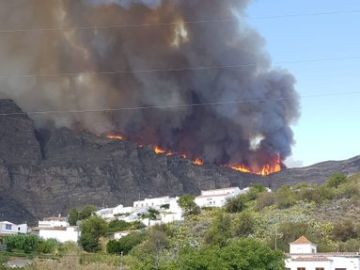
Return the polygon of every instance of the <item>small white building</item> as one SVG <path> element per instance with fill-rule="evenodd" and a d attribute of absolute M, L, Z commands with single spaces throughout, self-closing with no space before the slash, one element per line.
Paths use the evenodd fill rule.
<path fill-rule="evenodd" d="M 317 253 L 317 246 L 309 241 L 306 237 L 303 236 L 298 239 L 290 244 L 290 252 L 287 256 L 285 263 L 287 270 L 360 270 L 360 256 L 358 252 L 338 253 Z"/>
<path fill-rule="evenodd" d="M 62 217 L 51 217 L 38 222 L 38 227 L 33 229 L 33 231 L 37 232 L 37 235 L 45 240 L 50 239 L 54 239 L 62 243 L 69 241 L 78 242 L 80 235 L 80 231 L 78 226 L 70 226 L 66 219 Z"/>
<path fill-rule="evenodd" d="M 201 195 L 195 198 L 195 202 L 198 206 L 202 208 L 207 207 L 223 207 L 229 199 L 233 198 L 241 194 L 245 194 L 250 189 L 246 189 L 242 190 L 238 187 L 231 187 L 229 188 L 215 189 L 213 190 L 201 191 Z"/>
<path fill-rule="evenodd" d="M 163 196 L 165 197 L 151 198 L 146 198 L 143 200 L 136 201 L 133 203 L 133 207 L 136 208 L 151 208 L 158 209 L 169 204 L 170 204 L 171 199 L 175 199 L 168 196 Z"/>
<path fill-rule="evenodd" d="M 12 235 L 21 234 L 25 234 L 28 232 L 28 228 L 27 224 L 20 224 L 18 225 L 7 221 L 4 221 L 0 222 L 0 235 Z"/>

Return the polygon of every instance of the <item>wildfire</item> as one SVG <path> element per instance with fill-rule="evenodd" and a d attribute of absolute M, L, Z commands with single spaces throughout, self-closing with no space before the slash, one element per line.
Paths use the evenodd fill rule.
<path fill-rule="evenodd" d="M 167 151 L 159 146 L 157 146 L 154 148 L 154 152 L 157 154 L 166 154 Z"/>
<path fill-rule="evenodd" d="M 261 167 L 256 167 L 248 166 L 244 164 L 235 164 L 226 165 L 224 166 L 239 172 L 259 175 L 263 176 L 267 176 L 274 173 L 280 172 L 283 168 L 281 160 L 280 155 L 277 155 L 274 159 L 267 164 Z M 176 153 L 161 147 L 162 146 L 153 146 L 153 150 L 157 155 L 161 155 L 172 156 L 177 155 L 184 159 L 190 159 L 192 158 L 183 153 Z M 126 140 L 125 136 L 117 133 L 109 133 L 106 137 L 111 140 L 115 140 L 122 141 Z M 195 158 L 197 159 L 192 160 L 192 163 L 197 166 L 204 166 L 204 160 L 200 158 Z M 139 146 L 140 148 L 145 147 L 141 143 Z"/>
<path fill-rule="evenodd" d="M 107 135 L 107 138 L 111 140 L 116 140 L 121 141 L 125 140 L 125 137 L 119 134 L 111 133 Z"/>
<path fill-rule="evenodd" d="M 193 163 L 195 165 L 200 166 L 204 165 L 204 161 L 202 159 L 198 158 L 194 160 Z"/>
<path fill-rule="evenodd" d="M 279 155 L 277 155 L 276 159 L 260 168 L 256 168 L 256 169 L 250 167 L 243 164 L 239 164 L 231 165 L 229 167 L 234 170 L 245 173 L 250 173 L 259 175 L 263 176 L 267 176 L 274 173 L 280 172 L 282 169 L 282 164 L 281 159 Z"/>

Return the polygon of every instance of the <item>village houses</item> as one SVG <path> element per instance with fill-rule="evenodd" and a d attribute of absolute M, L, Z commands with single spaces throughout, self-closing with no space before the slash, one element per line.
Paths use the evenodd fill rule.
<path fill-rule="evenodd" d="M 69 241 L 78 242 L 80 235 L 80 229 L 76 226 L 70 226 L 65 217 L 58 216 L 60 217 L 50 217 L 38 222 L 38 227 L 33 228 L 33 232 L 41 238 L 46 239 L 44 240 L 50 239 L 54 239 L 58 241 L 63 243 Z"/>
<path fill-rule="evenodd" d="M 7 221 L 4 221 L 0 222 L 0 236 L 12 235 L 21 234 L 25 234 L 28 232 L 28 228 L 27 224 L 22 224 L 18 225 Z"/>
<path fill-rule="evenodd" d="M 303 236 L 298 239 L 290 244 L 290 251 L 287 255 L 285 263 L 287 270 L 360 270 L 360 257 L 359 252 L 333 253 L 318 253 L 316 244 L 310 242 L 306 237 Z"/>

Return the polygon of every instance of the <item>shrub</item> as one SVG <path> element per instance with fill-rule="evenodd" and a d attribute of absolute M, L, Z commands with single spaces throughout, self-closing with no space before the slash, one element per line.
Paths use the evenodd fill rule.
<path fill-rule="evenodd" d="M 338 188 L 338 187 L 346 182 L 347 182 L 347 176 L 342 173 L 335 173 L 329 178 L 326 184 L 328 187 L 333 188 Z"/>
<path fill-rule="evenodd" d="M 85 206 L 78 214 L 79 218 L 79 220 L 83 220 L 88 218 L 97 210 L 96 206 L 92 205 L 87 205 L 89 206 Z"/>
<path fill-rule="evenodd" d="M 91 217 L 87 219 L 82 222 L 80 227 L 81 229 L 80 243 L 84 250 L 90 252 L 95 252 L 99 250 L 100 250 L 99 240 L 101 236 L 105 236 L 108 230 L 107 224 L 106 221 L 96 216 L 91 216 Z"/>
<path fill-rule="evenodd" d="M 259 194 L 257 199 L 255 208 L 259 211 L 266 207 L 270 206 L 275 204 L 276 200 L 275 198 L 275 194 L 271 192 L 263 192 Z"/>
<path fill-rule="evenodd" d="M 246 195 L 240 195 L 236 197 L 231 199 L 226 202 L 225 207 L 226 211 L 230 213 L 236 213 L 245 210 L 246 206 L 247 199 Z"/>
<path fill-rule="evenodd" d="M 6 246 L 8 251 L 19 250 L 23 251 L 26 253 L 30 253 L 35 252 L 37 248 L 40 240 L 37 236 L 31 235 L 13 235 L 9 236 L 6 236 L 4 242 Z"/>
<path fill-rule="evenodd" d="M 120 254 L 122 253 L 126 255 L 127 254 L 136 246 L 145 240 L 144 234 L 140 233 L 133 233 L 124 237 L 119 240 L 112 240 L 108 242 L 107 247 L 107 252 L 111 254 Z"/>
<path fill-rule="evenodd" d="M 244 212 L 239 215 L 235 222 L 234 227 L 235 234 L 238 236 L 247 236 L 253 233 L 254 233 L 255 220 L 253 216 L 250 213 Z"/>
<path fill-rule="evenodd" d="M 336 240 L 345 242 L 346 241 L 358 237 L 358 231 L 356 226 L 349 220 L 347 220 L 341 223 L 337 223 L 334 225 L 333 232 L 333 236 Z"/>
<path fill-rule="evenodd" d="M 55 253 L 55 251 L 59 248 L 59 244 L 60 245 L 58 241 L 54 239 L 43 240 L 41 239 L 38 244 L 37 249 L 37 250 L 39 253 L 48 254 Z"/>
<path fill-rule="evenodd" d="M 292 206 L 296 203 L 296 197 L 294 191 L 292 191 L 290 187 L 286 185 L 283 185 L 276 193 L 276 198 L 277 206 L 280 208 L 288 208 Z"/>
<path fill-rule="evenodd" d="M 179 198 L 178 203 L 180 207 L 184 210 L 185 215 L 196 215 L 200 213 L 201 211 L 199 207 L 195 202 L 195 197 L 192 195 L 187 194 L 189 195 L 184 195 Z"/>

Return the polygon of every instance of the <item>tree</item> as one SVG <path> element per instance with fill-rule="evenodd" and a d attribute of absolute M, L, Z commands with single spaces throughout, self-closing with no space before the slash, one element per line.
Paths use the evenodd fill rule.
<path fill-rule="evenodd" d="M 231 227 L 231 219 L 229 215 L 227 214 L 220 213 L 215 219 L 212 225 L 208 231 L 205 237 L 205 240 L 208 244 L 222 246 L 226 245 L 227 242 L 229 238 L 231 238 L 232 234 Z"/>
<path fill-rule="evenodd" d="M 238 236 L 247 236 L 253 233 L 254 233 L 255 220 L 254 218 L 251 214 L 247 212 L 242 212 L 244 213 L 240 213 L 240 214 L 236 220 L 234 226 L 235 234 Z"/>
<path fill-rule="evenodd" d="M 184 195 L 180 197 L 178 201 L 179 206 L 182 208 L 186 216 L 187 215 L 193 215 L 198 214 L 200 213 L 200 209 L 198 205 L 194 202 L 195 198 L 193 195 Z"/>
<path fill-rule="evenodd" d="M 134 247 L 138 245 L 142 242 L 144 241 L 145 237 L 143 233 L 132 233 L 118 240 L 110 240 L 107 245 L 107 252 L 111 254 L 119 254 L 123 253 L 125 255 L 129 253 Z"/>
<path fill-rule="evenodd" d="M 259 194 L 258 193 L 258 197 L 256 201 L 256 210 L 260 211 L 261 210 L 264 208 L 275 204 L 275 196 L 273 192 L 263 192 Z"/>
<path fill-rule="evenodd" d="M 92 216 L 82 222 L 80 226 L 81 230 L 80 243 L 84 250 L 90 252 L 95 252 L 99 250 L 100 250 L 100 248 L 99 241 L 100 237 L 105 236 L 108 230 L 108 227 L 106 221 L 99 217 L 95 216 Z"/>
<path fill-rule="evenodd" d="M 79 213 L 77 209 L 75 208 L 71 208 L 69 212 L 68 221 L 71 226 L 76 226 L 77 222 L 79 219 Z"/>
<path fill-rule="evenodd" d="M 246 195 L 240 195 L 236 197 L 231 199 L 226 202 L 225 207 L 226 211 L 230 213 L 235 213 L 243 211 L 246 207 L 246 203 L 247 199 Z"/>
<path fill-rule="evenodd" d="M 255 200 L 258 196 L 259 193 L 266 192 L 266 188 L 262 185 L 260 184 L 256 184 L 252 186 L 246 195 L 247 199 L 250 200 Z"/>
<path fill-rule="evenodd" d="M 7 248 L 7 250 L 11 252 L 11 251 L 15 249 L 24 251 L 26 253 L 31 253 L 37 250 L 38 245 L 40 240 L 37 236 L 33 235 L 11 235 L 5 237 L 4 242 Z"/>
<path fill-rule="evenodd" d="M 296 197 L 294 191 L 288 185 L 284 185 L 278 190 L 277 191 L 275 197 L 276 195 L 277 206 L 280 208 L 288 208 L 292 206 L 296 203 Z"/>
<path fill-rule="evenodd" d="M 284 258 L 285 257 L 283 253 L 279 251 L 275 251 L 270 248 L 261 242 L 251 239 L 243 239 L 232 242 L 221 250 L 220 254 L 220 258 L 223 263 L 222 269 L 237 270 L 249 269 L 268 270 L 281 270 L 285 269 Z"/>
<path fill-rule="evenodd" d="M 328 180 L 326 184 L 329 187 L 334 188 L 338 188 L 339 186 L 347 181 L 347 178 L 345 174 L 341 173 L 338 172 L 338 173 L 333 174 Z"/>
<path fill-rule="evenodd" d="M 89 206 L 85 206 L 79 213 L 79 220 L 83 220 L 89 218 L 95 211 L 96 213 L 97 207 L 93 205 L 87 205 Z"/>

